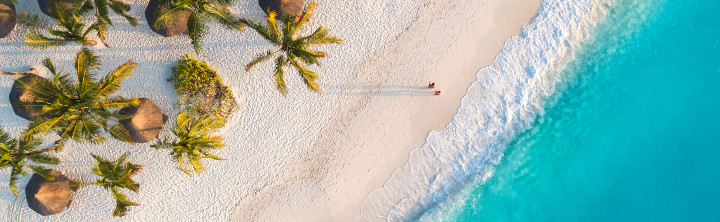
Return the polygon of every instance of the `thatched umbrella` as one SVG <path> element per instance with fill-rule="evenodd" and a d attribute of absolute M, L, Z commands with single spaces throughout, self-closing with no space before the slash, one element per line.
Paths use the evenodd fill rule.
<path fill-rule="evenodd" d="M 150 0 L 146 9 L 145 14 L 148 24 L 153 31 L 165 37 L 169 37 L 181 34 L 188 34 L 188 30 L 187 23 L 190 17 L 191 13 L 186 11 L 180 13 L 175 20 L 164 27 L 155 27 L 154 25 L 158 17 L 159 17 L 164 13 L 168 11 L 168 8 L 159 6 L 158 0 Z"/>
<path fill-rule="evenodd" d="M 138 106 L 127 107 L 120 110 L 121 113 L 133 115 L 133 118 L 121 120 L 119 122 L 130 134 L 134 142 L 141 143 L 149 142 L 158 137 L 168 117 L 164 114 L 160 108 L 149 99 L 145 98 L 140 98 L 140 102 Z"/>
<path fill-rule="evenodd" d="M 20 101 L 33 101 L 34 98 L 31 92 L 23 89 L 20 84 L 27 84 L 32 85 L 36 83 L 36 82 L 43 77 L 33 74 L 28 74 L 16 80 L 15 81 L 10 91 L 9 100 L 15 114 L 23 118 L 31 121 L 45 114 L 42 109 L 36 108 L 30 108 L 26 106 L 19 104 Z"/>
<path fill-rule="evenodd" d="M 16 18 L 14 17 L 15 13 L 15 8 L 14 4 L 10 3 L 4 3 L 0 2 L 0 38 L 4 38 L 5 37 L 15 28 L 16 24 Z"/>
<path fill-rule="evenodd" d="M 58 214 L 71 205 L 72 201 L 72 193 L 78 188 L 77 183 L 71 180 L 60 172 L 55 170 L 49 170 L 49 174 L 55 177 L 55 180 L 49 181 L 43 177 L 37 174 L 32 175 L 25 189 L 28 206 L 41 215 L 45 216 Z"/>
<path fill-rule="evenodd" d="M 269 14 L 269 11 L 275 11 L 280 19 L 283 15 L 296 15 L 302 12 L 304 3 L 304 0 L 259 0 L 259 5 L 265 13 Z"/>

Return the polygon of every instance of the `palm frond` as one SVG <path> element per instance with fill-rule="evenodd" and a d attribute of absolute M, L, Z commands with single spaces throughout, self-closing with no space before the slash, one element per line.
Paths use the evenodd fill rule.
<path fill-rule="evenodd" d="M 274 54 L 275 53 L 270 50 L 263 54 L 258 54 L 250 63 L 246 65 L 245 70 L 248 71 L 254 66 L 259 63 L 262 62 L 266 61 L 270 59 L 271 59 Z"/>
<path fill-rule="evenodd" d="M 14 14 L 17 19 L 17 22 L 26 25 L 31 28 L 38 29 L 50 29 L 51 23 L 47 20 L 43 18 L 36 14 L 32 14 L 27 11 L 23 11 L 19 13 Z"/>
<path fill-rule="evenodd" d="M 104 97 L 108 96 L 108 95 L 116 93 L 120 88 L 122 81 L 133 74 L 134 70 L 138 65 L 130 60 L 129 61 L 121 65 L 114 70 L 103 79 L 99 82 L 101 82 L 97 95 Z"/>
<path fill-rule="evenodd" d="M 139 105 L 139 99 L 137 98 L 130 98 L 130 99 L 122 97 L 114 97 L 116 98 L 109 99 L 101 102 L 101 106 L 105 108 L 112 109 L 118 109 L 127 107 L 131 106 L 135 106 Z"/>
<path fill-rule="evenodd" d="M 77 141 L 85 141 L 89 142 L 93 144 L 98 144 L 106 141 L 106 139 L 100 135 L 103 128 L 88 115 L 83 115 L 79 121 L 78 120 L 76 128 L 81 128 L 81 133 L 82 139 Z"/>
<path fill-rule="evenodd" d="M 192 13 L 188 21 L 188 34 L 192 42 L 195 52 L 200 54 L 203 37 L 205 33 L 205 24 L 206 20 L 205 15 L 198 13 Z"/>
<path fill-rule="evenodd" d="M 116 14 L 120 15 L 126 19 L 132 26 L 137 26 L 138 24 L 137 19 L 127 14 L 127 10 L 125 10 L 125 6 L 122 2 L 118 1 L 112 1 L 109 5 L 110 9 L 112 9 Z"/>
<path fill-rule="evenodd" d="M 172 8 L 161 15 L 156 20 L 153 25 L 156 28 L 160 28 L 165 26 L 170 22 L 174 20 L 184 12 L 192 12 L 192 8 L 189 7 L 185 5 L 181 5 Z"/>
<path fill-rule="evenodd" d="M 206 4 L 203 9 L 204 13 L 217 21 L 224 26 L 229 29 L 240 30 L 244 29 L 245 25 L 237 20 L 239 19 L 229 13 L 229 10 L 212 5 Z"/>
<path fill-rule="evenodd" d="M 58 126 L 65 116 L 61 116 L 53 118 L 41 117 L 37 119 L 30 123 L 28 127 L 23 134 L 23 139 L 29 139 L 32 135 L 39 134 L 45 134 Z"/>
<path fill-rule="evenodd" d="M 277 26 L 276 21 L 276 12 L 272 11 L 271 11 L 266 18 L 267 21 L 271 31 L 272 37 L 276 39 L 280 36 L 280 32 Z"/>
<path fill-rule="evenodd" d="M 59 164 L 60 163 L 60 159 L 56 157 L 47 154 L 41 153 L 36 153 L 38 154 L 34 154 L 27 156 L 28 160 L 30 160 L 36 163 L 42 164 L 55 165 Z"/>
<path fill-rule="evenodd" d="M 28 165 L 27 167 L 31 169 L 32 171 L 50 181 L 55 180 L 55 178 L 53 175 L 49 174 L 49 170 L 43 167 L 36 165 Z"/>
<path fill-rule="evenodd" d="M 18 196 L 18 189 L 17 182 L 19 178 L 19 177 L 22 173 L 22 170 L 18 167 L 13 167 L 11 170 L 11 172 L 9 182 L 9 186 L 11 190 L 15 196 Z"/>
<path fill-rule="evenodd" d="M 269 28 L 264 26 L 254 21 L 244 18 L 240 18 L 239 21 L 254 30 L 265 39 L 270 42 L 277 45 L 281 45 L 282 44 L 280 40 L 271 33 L 275 33 L 269 29 L 271 28 Z"/>
<path fill-rule="evenodd" d="M 0 145 L 9 143 L 12 139 L 11 139 L 10 135 L 1 128 L 0 129 Z"/>
<path fill-rule="evenodd" d="M 117 124 L 111 127 L 109 127 L 107 122 L 102 120 L 97 116 L 91 116 L 88 118 L 90 118 L 100 125 L 106 132 L 110 133 L 113 138 L 123 141 L 132 143 L 133 142 L 131 137 L 128 131 L 123 127 L 119 124 Z"/>
<path fill-rule="evenodd" d="M 300 15 L 300 16 L 299 20 L 292 25 L 291 32 L 287 34 L 293 35 L 299 31 L 301 32 L 304 27 L 310 20 L 313 15 L 314 8 L 318 5 L 315 3 L 310 3 L 303 11 Z"/>
<path fill-rule="evenodd" d="M 95 78 L 94 74 L 92 72 L 92 68 L 97 68 L 100 64 L 100 58 L 94 54 L 91 50 L 84 46 L 81 51 L 77 53 L 75 61 L 75 66 L 79 85 L 82 87 L 86 85 L 86 81 L 90 82 L 94 82 Z"/>
<path fill-rule="evenodd" d="M 283 67 L 286 63 L 286 58 L 285 60 L 284 56 L 280 56 L 276 61 L 275 66 L 275 70 L 273 75 L 273 79 L 275 83 L 275 85 L 277 89 L 283 96 L 287 96 L 288 92 L 288 88 L 287 87 L 284 78 L 284 72 Z"/>
<path fill-rule="evenodd" d="M 176 130 L 180 131 L 182 129 L 186 126 L 188 122 L 192 120 L 192 119 L 188 113 L 186 112 L 181 112 L 183 113 L 179 113 L 176 118 Z"/>
<path fill-rule="evenodd" d="M 212 154 L 211 154 L 205 153 L 207 154 L 204 154 L 203 158 L 207 158 L 217 160 L 226 160 L 228 159 L 221 158 Z"/>
<path fill-rule="evenodd" d="M 84 1 L 82 4 L 76 11 L 77 14 L 82 16 L 91 11 L 95 8 L 91 2 L 92 1 Z"/>
<path fill-rule="evenodd" d="M 315 30 L 312 34 L 302 38 L 300 38 L 296 41 L 303 45 L 308 46 L 313 46 L 329 44 L 339 44 L 343 43 L 343 40 L 329 35 L 329 31 L 326 27 L 321 26 Z"/>
<path fill-rule="evenodd" d="M 128 209 L 126 208 L 129 206 L 139 206 L 139 204 L 131 201 L 123 194 L 114 189 L 111 191 L 113 196 L 116 200 L 116 206 L 114 211 L 113 214 L 114 217 L 121 217 L 125 215 Z"/>
<path fill-rule="evenodd" d="M 107 0 L 94 0 L 95 7 L 97 11 L 98 20 L 103 20 L 107 22 L 108 24 L 112 25 L 112 22 L 110 21 L 108 8 L 108 4 Z"/>
<path fill-rule="evenodd" d="M 117 124 L 112 127 L 108 129 L 106 127 L 106 131 L 110 133 L 114 138 L 122 141 L 130 143 L 134 143 L 134 142 L 128 131 L 123 127 L 119 124 Z"/>
<path fill-rule="evenodd" d="M 52 47 L 57 47 L 66 45 L 75 41 L 70 40 L 55 38 L 46 37 L 39 32 L 35 30 L 30 30 L 25 34 L 24 38 L 26 39 L 25 44 L 30 46 L 36 49 L 44 49 Z"/>
<path fill-rule="evenodd" d="M 91 32 L 91 31 L 95 31 L 97 36 L 100 40 L 106 47 L 110 48 L 110 46 L 105 42 L 106 40 L 107 25 L 110 23 L 103 21 L 105 20 L 98 20 L 98 21 L 94 23 L 89 27 L 88 28 L 83 36 L 85 36 Z M 95 45 L 95 42 L 91 40 L 86 37 L 82 37 L 82 42 L 85 44 L 90 44 Z"/>
<path fill-rule="evenodd" d="M 45 58 L 42 62 L 43 66 L 45 66 L 52 74 L 56 74 L 56 70 L 54 64 L 52 62 L 51 58 Z"/>
<path fill-rule="evenodd" d="M 291 64 L 298 70 L 306 85 L 310 90 L 315 91 L 319 93 L 321 93 L 321 91 L 320 87 L 316 81 L 318 77 L 316 73 L 309 70 L 300 64 L 294 59 L 293 58 L 289 58 Z"/>
<path fill-rule="evenodd" d="M 128 174 L 130 177 L 134 176 L 138 173 L 143 169 L 143 165 L 133 164 L 127 161 L 126 166 L 127 170 L 128 168 Z M 139 184 L 135 183 L 134 182 L 133 187 L 136 189 L 130 189 L 136 192 L 138 192 L 139 186 Z"/>
<path fill-rule="evenodd" d="M 287 51 L 289 52 L 287 53 L 296 58 L 301 62 L 305 64 L 312 65 L 321 65 L 319 58 L 325 57 L 327 53 L 298 48 L 292 48 L 294 49 Z"/>
<path fill-rule="evenodd" d="M 43 78 L 35 79 L 21 79 L 23 78 L 15 80 L 15 82 L 21 90 L 31 93 L 32 96 L 37 99 L 42 99 L 46 100 L 45 103 L 50 102 L 54 98 L 60 93 L 57 88 L 52 82 L 48 80 Z M 51 71 L 54 70 L 54 67 L 51 67 Z M 45 65 L 52 65 L 50 63 Z M 26 102 L 25 100 L 21 102 Z M 35 100 L 31 102 L 36 102 Z"/>
<path fill-rule="evenodd" d="M 224 123 L 224 119 L 217 117 L 208 116 L 204 116 L 198 118 L 194 125 L 188 133 L 192 136 L 196 136 L 203 137 L 209 135 L 216 130 L 222 127 Z"/>

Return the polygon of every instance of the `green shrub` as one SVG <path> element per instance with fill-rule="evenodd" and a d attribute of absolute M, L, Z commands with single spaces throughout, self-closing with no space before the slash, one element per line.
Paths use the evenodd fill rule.
<path fill-rule="evenodd" d="M 174 84 L 174 87 L 179 96 L 176 106 L 186 111 L 191 115 L 210 115 L 227 119 L 230 117 L 237 105 L 230 90 L 221 81 L 220 77 L 215 70 L 208 66 L 206 62 L 201 62 L 195 59 L 191 55 L 187 55 L 178 61 L 177 66 L 172 67 L 172 76 L 167 80 Z"/>

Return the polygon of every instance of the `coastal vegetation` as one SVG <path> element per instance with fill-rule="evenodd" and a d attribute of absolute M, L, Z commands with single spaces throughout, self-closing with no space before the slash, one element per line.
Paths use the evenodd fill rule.
<path fill-rule="evenodd" d="M 43 18 L 36 14 L 32 14 L 26 11 L 21 12 L 16 15 L 18 22 L 27 26 L 30 30 L 25 33 L 25 44 L 33 48 L 40 49 L 63 46 L 73 43 L 77 43 L 83 45 L 97 45 L 96 41 L 89 37 L 93 31 L 103 44 L 109 48 L 109 44 L 105 43 L 107 27 L 108 23 L 103 19 L 97 21 L 89 25 L 85 24 L 81 18 L 91 11 L 90 10 L 76 6 L 69 10 L 65 10 L 58 4 L 63 4 L 59 1 L 52 1 L 57 6 L 48 8 L 52 18 L 52 22 Z M 42 33 L 43 30 L 50 34 L 49 36 Z"/>
<path fill-rule="evenodd" d="M 151 146 L 156 149 L 169 149 L 173 158 L 177 163 L 180 170 L 189 175 L 193 173 L 202 173 L 204 169 L 203 159 L 225 160 L 210 153 L 212 151 L 224 147 L 223 138 L 219 136 L 213 135 L 224 123 L 223 119 L 207 115 L 191 117 L 188 113 L 184 112 L 178 114 L 174 128 L 172 128 L 172 133 L 177 137 L 174 139 L 166 138 L 158 141 L 156 144 Z"/>
<path fill-rule="evenodd" d="M 126 189 L 136 193 L 139 192 L 139 184 L 131 178 L 142 170 L 142 166 L 124 160 L 131 154 L 126 152 L 114 161 L 107 160 L 99 156 L 93 155 L 92 156 L 95 160 L 95 164 L 92 168 L 92 173 L 101 177 L 94 184 L 103 187 L 105 190 L 110 191 L 113 197 L 116 201 L 116 206 L 112 216 L 119 217 L 124 216 L 127 211 L 129 206 L 139 206 L 139 204 L 128 199 L 121 191 L 121 189 Z"/>
<path fill-rule="evenodd" d="M 230 13 L 229 7 L 234 3 L 234 0 L 159 0 L 159 7 L 167 7 L 166 11 L 157 17 L 153 25 L 157 29 L 167 26 L 172 23 L 181 22 L 185 20 L 185 16 L 189 16 L 186 23 L 187 31 L 195 51 L 198 55 L 201 51 L 203 38 L 206 33 L 207 23 L 213 20 L 217 21 L 227 29 L 236 30 L 244 30 L 244 25 L 238 21 L 238 18 Z"/>
<path fill-rule="evenodd" d="M 248 71 L 257 64 L 274 58 L 275 62 L 275 67 L 273 75 L 273 79 L 277 89 L 283 96 L 287 96 L 288 90 L 285 80 L 285 76 L 284 66 L 290 66 L 298 71 L 306 86 L 311 90 L 320 93 L 321 89 L 317 82 L 318 74 L 308 69 L 307 65 L 321 65 L 319 59 L 325 57 L 327 53 L 311 49 L 311 47 L 329 44 L 339 44 L 343 42 L 341 39 L 331 36 L 328 29 L 322 26 L 319 27 L 309 35 L 305 36 L 298 36 L 306 27 L 312 16 L 313 11 L 316 6 L 316 3 L 311 3 L 303 12 L 294 17 L 290 15 L 283 16 L 280 22 L 281 26 L 279 28 L 276 23 L 276 12 L 270 12 L 266 19 L 266 24 L 262 24 L 248 19 L 241 19 L 240 21 L 257 32 L 261 36 L 270 43 L 279 48 L 275 51 L 271 50 L 256 56 L 246 67 L 246 71 Z"/>
<path fill-rule="evenodd" d="M 139 104 L 137 98 L 130 99 L 113 95 L 118 92 L 122 81 L 133 73 L 136 64 L 131 61 L 121 65 L 102 79 L 97 78 L 95 72 L 101 60 L 87 48 L 83 48 L 76 56 L 75 63 L 77 82 L 72 82 L 67 74 L 57 71 L 50 58 L 43 60 L 43 65 L 54 75 L 52 80 L 41 78 L 32 83 L 18 80 L 24 91 L 29 92 L 34 99 L 30 101 L 20 101 L 19 105 L 31 110 L 36 110 L 44 114 L 30 123 L 24 135 L 26 139 L 35 134 L 45 134 L 52 131 L 58 132 L 59 139 L 55 143 L 60 150 L 68 139 L 80 142 L 87 142 L 94 144 L 105 142 L 106 138 L 102 135 L 102 131 L 108 132 L 112 137 L 124 141 L 132 141 L 127 130 L 118 124 L 113 126 L 110 124 L 130 116 L 115 111 L 118 109 Z"/>
<path fill-rule="evenodd" d="M 60 160 L 56 157 L 46 154 L 46 152 L 54 151 L 56 147 L 52 147 L 43 149 L 35 149 L 42 144 L 42 140 L 36 138 L 31 134 L 25 136 L 19 139 L 12 139 L 9 134 L 1 130 L 0 131 L 0 169 L 9 168 L 11 169 L 10 174 L 9 186 L 14 195 L 18 196 L 18 190 L 17 181 L 20 175 L 27 176 L 28 169 L 50 180 L 54 180 L 53 176 L 47 173 L 49 171 L 39 164 L 52 165 L 56 165 L 60 163 Z"/>
<path fill-rule="evenodd" d="M 175 90 L 179 96 L 176 106 L 187 112 L 193 116 L 211 115 L 223 119 L 228 119 L 236 108 L 237 104 L 232 93 L 227 86 L 223 84 L 218 73 L 205 62 L 201 62 L 195 59 L 191 55 L 187 55 L 177 62 L 177 66 L 173 67 L 171 77 L 167 80 L 173 83 Z"/>
<path fill-rule="evenodd" d="M 158 106 L 147 98 L 127 98 L 117 95 L 123 81 L 131 75 L 137 66 L 131 59 L 101 78 L 97 75 L 102 60 L 89 49 L 99 42 L 105 45 L 107 28 L 113 24 L 110 18 L 111 11 L 120 16 L 133 26 L 138 26 L 137 19 L 128 14 L 131 6 L 118 0 L 47 0 L 40 4 L 41 10 L 50 15 L 51 20 L 25 11 L 16 14 L 12 17 L 30 29 L 24 34 L 25 44 L 35 49 L 42 49 L 78 44 L 83 46 L 74 59 L 74 75 L 58 70 L 49 57 L 41 62 L 51 76 L 43 78 L 34 67 L 26 72 L 0 72 L 3 75 L 24 75 L 14 82 L 10 97 L 12 108 L 18 116 L 31 121 L 18 139 L 14 139 L 0 129 L 0 169 L 11 168 L 9 186 L 14 195 L 18 195 L 18 179 L 31 171 L 41 177 L 33 176 L 32 192 L 40 193 L 40 183 L 62 183 L 75 191 L 79 186 L 98 185 L 110 192 L 117 203 L 112 216 L 124 216 L 130 206 L 140 205 L 130 200 L 123 191 L 127 190 L 137 193 L 140 185 L 132 179 L 143 167 L 125 160 L 131 154 L 127 152 L 114 161 L 93 154 L 94 163 L 90 172 L 100 177 L 97 181 L 80 184 L 66 177 L 59 171 L 46 169 L 43 165 L 57 165 L 61 161 L 47 152 L 61 152 L 67 141 L 71 140 L 82 143 L 99 144 L 105 142 L 108 136 L 128 143 L 153 141 L 159 135 L 167 119 Z M 245 67 L 247 72 L 257 64 L 271 59 L 275 60 L 274 80 L 277 89 L 284 97 L 289 92 L 284 79 L 285 67 L 290 66 L 297 70 L 309 89 L 321 93 L 317 80 L 319 75 L 307 68 L 312 65 L 320 65 L 320 59 L 326 56 L 325 52 L 310 49 L 316 46 L 342 43 L 341 39 L 331 36 L 326 28 L 321 26 L 308 35 L 301 36 L 311 18 L 316 4 L 311 4 L 301 12 L 303 1 L 296 1 L 286 6 L 268 7 L 267 25 L 231 15 L 229 8 L 234 4 L 234 0 L 157 0 L 156 6 L 163 9 L 149 25 L 154 28 L 183 25 L 192 42 L 194 52 L 200 53 L 208 23 L 214 20 L 230 30 L 243 30 L 247 25 L 278 48 L 259 55 Z M 156 140 L 152 147 L 158 150 L 169 150 L 179 169 L 190 176 L 205 171 L 204 159 L 225 160 L 212 153 L 224 147 L 223 137 L 217 134 L 234 112 L 238 105 L 232 93 L 215 70 L 206 63 L 187 55 L 179 59 L 168 80 L 179 96 L 176 105 L 182 111 L 177 114 L 171 137 Z M 61 195 L 54 195 L 68 189 L 56 190 L 43 190 L 40 197 L 50 199 L 62 196 L 64 205 L 47 212 L 30 207 L 43 216 L 59 213 L 72 202 L 69 191 Z M 42 136 L 57 132 L 58 139 L 48 148 L 38 149 L 43 143 Z M 274 10 L 279 7 L 283 16 L 278 27 Z M 15 4 L 17 0 L 0 0 L 0 3 Z M 27 196 L 29 201 L 36 196 Z"/>

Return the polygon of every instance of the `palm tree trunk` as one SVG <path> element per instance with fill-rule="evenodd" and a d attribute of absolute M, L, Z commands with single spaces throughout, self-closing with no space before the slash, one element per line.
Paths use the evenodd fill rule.
<path fill-rule="evenodd" d="M 51 147 L 38 150 L 31 151 L 29 154 L 31 155 L 34 154 L 48 152 L 52 151 L 56 151 L 57 147 L 58 146 L 53 146 Z"/>
<path fill-rule="evenodd" d="M 33 74 L 37 74 L 37 70 L 35 68 L 31 68 L 31 70 L 24 72 L 8 72 L 0 71 L 0 75 L 22 75 Z"/>

